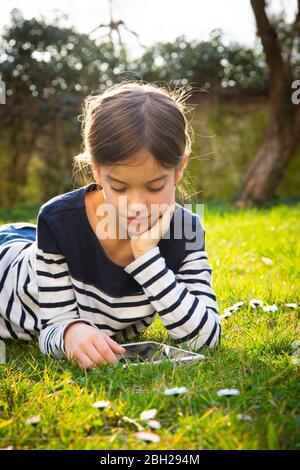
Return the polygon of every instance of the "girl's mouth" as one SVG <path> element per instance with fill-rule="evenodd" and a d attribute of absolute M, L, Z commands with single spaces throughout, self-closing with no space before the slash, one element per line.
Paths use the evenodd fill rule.
<path fill-rule="evenodd" d="M 147 217 L 143 218 L 127 217 L 127 221 L 130 222 L 136 223 L 140 223 L 147 220 L 149 218 Z"/>

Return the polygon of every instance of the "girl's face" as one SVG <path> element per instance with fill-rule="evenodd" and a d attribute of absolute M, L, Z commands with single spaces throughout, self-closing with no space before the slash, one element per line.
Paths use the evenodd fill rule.
<path fill-rule="evenodd" d="M 102 184 L 102 200 L 112 208 L 117 217 L 116 224 L 117 229 L 121 224 L 128 232 L 141 233 L 150 228 L 169 204 L 175 203 L 175 185 L 181 178 L 187 159 L 186 155 L 179 169 L 166 169 L 160 166 L 152 155 L 146 149 L 138 152 L 134 155 L 125 163 L 112 166 L 98 166 L 93 165 L 95 181 Z M 133 221 L 127 218 L 131 216 L 142 219 L 139 221 Z"/>

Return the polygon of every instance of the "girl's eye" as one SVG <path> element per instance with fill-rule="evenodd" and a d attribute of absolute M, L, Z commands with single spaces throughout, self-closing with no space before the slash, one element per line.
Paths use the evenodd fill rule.
<path fill-rule="evenodd" d="M 153 188 L 149 188 L 149 191 L 152 192 L 156 192 L 161 191 L 164 187 L 163 185 L 162 187 L 154 189 Z"/>
<path fill-rule="evenodd" d="M 112 190 L 118 192 L 124 192 L 127 190 L 125 189 L 119 189 L 113 188 L 111 187 Z"/>
<path fill-rule="evenodd" d="M 163 185 L 162 187 L 154 189 L 153 188 L 149 188 L 147 189 L 151 192 L 156 192 L 161 191 L 164 187 Z M 126 191 L 126 187 L 125 189 L 118 189 L 111 187 L 111 189 L 117 192 L 124 192 Z"/>

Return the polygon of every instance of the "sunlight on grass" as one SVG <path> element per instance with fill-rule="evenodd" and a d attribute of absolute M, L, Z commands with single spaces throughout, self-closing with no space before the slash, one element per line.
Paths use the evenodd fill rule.
<path fill-rule="evenodd" d="M 293 363 L 293 341 L 299 340 L 300 244 L 300 204 L 290 207 L 279 205 L 265 210 L 219 211 L 208 206 L 205 213 L 206 246 L 213 269 L 213 285 L 216 291 L 221 315 L 227 307 L 243 301 L 242 305 L 227 318 L 222 319 L 222 335 L 220 347 L 214 351 L 206 349 L 200 350 L 207 358 L 197 363 L 150 365 L 122 369 L 121 364 L 114 366 L 108 364 L 87 373 L 64 360 L 58 361 L 42 355 L 36 344 L 19 341 L 6 341 L 7 364 L 0 365 L 0 448 L 11 446 L 16 449 L 300 449 L 299 364 Z M 144 332 L 130 341 L 149 340 L 162 341 L 172 344 L 158 316 L 153 324 Z M 155 410 L 155 419 L 161 427 L 154 430 L 147 421 L 140 418 L 142 411 Z M 264 311 L 262 307 L 250 308 L 250 299 L 261 299 L 265 305 L 277 305 L 278 311 Z M 136 437 L 142 426 L 144 432 L 151 432 L 159 436 L 158 442 L 147 442 Z M 188 392 L 178 395 L 165 395 L 164 390 L 176 387 L 186 387 Z M 217 392 L 226 389 L 237 389 L 239 394 L 219 396 Z M 92 405 L 102 400 L 109 401 L 107 405 L 98 408 Z M 287 307 L 285 303 L 297 303 L 297 307 Z M 33 216 L 18 220 L 36 221 Z"/>

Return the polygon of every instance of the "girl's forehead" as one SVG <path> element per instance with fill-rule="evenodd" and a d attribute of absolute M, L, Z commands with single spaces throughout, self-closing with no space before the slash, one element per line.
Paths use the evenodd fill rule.
<path fill-rule="evenodd" d="M 110 166 L 111 170 L 122 170 L 127 171 L 133 169 L 141 170 L 146 168 L 154 170 L 158 170 L 163 167 L 160 163 L 148 149 L 142 149 L 132 154 L 124 160 L 113 163 Z"/>
<path fill-rule="evenodd" d="M 131 181 L 137 181 L 149 184 L 150 183 L 157 181 L 157 182 L 161 182 L 166 181 L 169 175 L 167 174 L 160 174 L 156 176 L 152 175 L 152 177 L 148 174 L 149 175 L 141 175 L 143 174 L 135 175 L 131 175 L 127 177 L 125 176 L 126 179 L 120 179 L 115 176 L 110 175 L 106 175 L 106 179 L 110 181 L 112 181 L 126 184 L 130 184 Z M 145 176 L 148 178 L 150 177 L 151 179 L 145 179 Z"/>
<path fill-rule="evenodd" d="M 142 180 L 148 182 L 154 179 L 165 179 L 174 172 L 174 168 L 166 168 L 157 164 L 152 164 L 148 162 L 138 165 L 128 165 L 124 164 L 120 165 L 115 165 L 112 167 L 103 167 L 103 174 L 109 179 L 116 179 L 123 180 L 124 183 L 127 180 L 135 179 Z"/>

